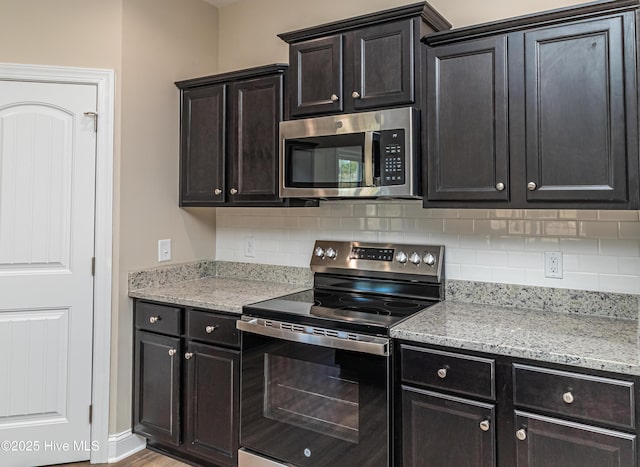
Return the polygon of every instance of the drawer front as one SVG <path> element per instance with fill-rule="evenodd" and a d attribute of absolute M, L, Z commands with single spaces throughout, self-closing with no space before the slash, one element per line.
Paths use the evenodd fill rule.
<path fill-rule="evenodd" d="M 490 399 L 495 400 L 495 361 L 491 359 L 469 356 L 460 354 L 422 348 L 403 344 L 401 348 L 401 368 L 402 380 L 406 382 Z"/>
<path fill-rule="evenodd" d="M 136 301 L 136 327 L 140 329 L 167 334 L 179 335 L 181 331 L 181 325 L 182 309 L 180 308 L 143 302 Z"/>
<path fill-rule="evenodd" d="M 193 339 L 211 343 L 225 345 L 235 347 L 239 347 L 240 343 L 240 334 L 236 327 L 236 322 L 239 317 L 230 316 L 198 310 L 189 310 L 187 314 L 187 337 Z"/>
<path fill-rule="evenodd" d="M 632 382 L 611 379 L 568 372 L 514 364 L 514 402 L 516 406 L 525 407 L 596 422 L 603 422 L 622 427 L 635 428 L 634 386 Z"/>

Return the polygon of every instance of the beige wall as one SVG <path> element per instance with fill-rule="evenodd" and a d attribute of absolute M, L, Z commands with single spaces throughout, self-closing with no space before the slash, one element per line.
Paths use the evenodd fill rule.
<path fill-rule="evenodd" d="M 217 8 L 198 0 L 0 0 L 0 61 L 5 62 L 114 69 L 116 73 L 116 105 L 114 175 L 114 228 L 112 341 L 109 433 L 118 433 L 130 428 L 131 412 L 132 321 L 126 283 L 128 271 L 157 265 L 157 240 L 163 238 L 173 239 L 173 263 L 215 257 L 215 219 L 213 210 L 183 210 L 178 207 L 179 94 L 173 81 L 215 72 L 217 68 Z"/>
<path fill-rule="evenodd" d="M 235 3 L 219 8 L 219 71 L 226 71 L 277 62 L 288 63 L 288 46 L 275 35 L 277 34 L 371 12 L 416 2 L 402 0 L 240 0 Z M 475 0 L 430 0 L 429 3 L 445 17 L 454 27 L 458 27 L 551 9 L 585 2 L 580 0 L 487 0 L 482 2 Z"/>
<path fill-rule="evenodd" d="M 112 361 L 118 365 L 112 373 L 111 401 L 114 407 L 109 432 L 118 433 L 130 428 L 131 408 L 132 318 L 127 291 L 127 272 L 136 269 L 157 266 L 157 240 L 172 238 L 172 263 L 192 261 L 196 259 L 214 258 L 215 215 L 213 209 L 182 209 L 178 208 L 179 92 L 173 83 L 178 80 L 215 73 L 217 65 L 217 9 L 199 0 L 127 0 L 123 2 L 122 60 L 122 153 L 120 170 L 119 265 L 117 304 L 114 320 L 115 336 Z"/>

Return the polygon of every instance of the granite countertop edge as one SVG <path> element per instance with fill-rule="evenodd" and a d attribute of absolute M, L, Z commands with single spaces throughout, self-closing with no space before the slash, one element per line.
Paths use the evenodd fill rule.
<path fill-rule="evenodd" d="M 393 327 L 390 332 L 391 338 L 412 342 L 445 347 L 453 350 L 472 351 L 549 363 L 635 376 L 640 376 L 640 333 L 637 320 L 622 318 L 581 315 L 485 305 L 445 301 L 419 313 Z M 505 323 L 497 323 L 493 320 L 498 312 L 518 316 Z M 475 328 L 468 324 L 470 313 L 475 313 L 474 320 L 477 324 Z M 593 345 L 596 341 L 603 346 L 595 352 L 600 355 L 593 355 Z M 549 321 L 546 328 L 540 322 Z M 526 316 L 532 317 L 530 323 Z"/>

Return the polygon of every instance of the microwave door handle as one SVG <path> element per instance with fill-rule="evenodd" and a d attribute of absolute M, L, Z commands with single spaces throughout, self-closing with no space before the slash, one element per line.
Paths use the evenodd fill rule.
<path fill-rule="evenodd" d="M 364 151 L 364 178 L 365 186 L 370 187 L 374 187 L 374 161 L 373 146 L 374 136 L 375 132 L 371 131 L 365 132 Z"/>

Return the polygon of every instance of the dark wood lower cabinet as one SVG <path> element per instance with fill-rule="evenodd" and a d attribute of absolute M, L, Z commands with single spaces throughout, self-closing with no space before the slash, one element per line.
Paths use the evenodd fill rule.
<path fill-rule="evenodd" d="M 186 375 L 186 422 L 185 445 L 187 450 L 198 456 L 219 464 L 232 465 L 237 463 L 238 438 L 239 388 L 239 351 L 223 349 L 208 345 L 189 342 L 187 351 L 191 356 L 187 364 Z"/>
<path fill-rule="evenodd" d="M 133 432 L 146 438 L 149 447 L 194 465 L 236 467 L 239 435 L 239 367 L 240 357 L 238 332 L 235 328 L 236 316 L 227 314 L 136 300 L 134 307 L 135 319 L 134 342 Z"/>
<path fill-rule="evenodd" d="M 402 457 L 402 466 L 407 467 L 491 467 L 496 466 L 494 420 L 495 416 L 494 405 L 403 386 L 402 391 L 403 438 Z"/>
<path fill-rule="evenodd" d="M 142 331 L 137 331 L 135 341 L 134 412 L 133 429 L 135 433 L 175 446 L 180 445 L 180 408 L 181 386 L 180 382 L 181 366 L 181 342 L 179 338 Z"/>
<path fill-rule="evenodd" d="M 636 467 L 636 436 L 624 433 L 532 414 L 516 411 L 517 445 L 517 467 Z"/>

